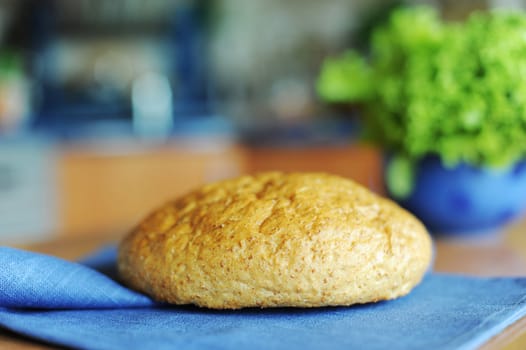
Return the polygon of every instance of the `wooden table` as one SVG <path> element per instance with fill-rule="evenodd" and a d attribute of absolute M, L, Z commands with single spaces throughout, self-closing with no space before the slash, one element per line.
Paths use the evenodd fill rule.
<path fill-rule="evenodd" d="M 435 238 L 436 250 L 435 270 L 439 272 L 457 273 L 481 276 L 526 276 L 526 218 L 510 225 L 501 231 L 462 238 Z M 52 241 L 20 247 L 27 249 L 54 255 L 67 259 L 73 260 L 90 253 L 102 245 L 117 242 L 122 236 L 118 234 L 110 234 L 106 235 L 80 236 L 63 237 Z M 508 328 L 499 335 L 490 340 L 482 349 L 526 349 L 526 317 Z M 28 340 L 11 333 L 0 330 L 0 348 L 17 349 L 48 349 L 53 347 L 48 345 Z"/>

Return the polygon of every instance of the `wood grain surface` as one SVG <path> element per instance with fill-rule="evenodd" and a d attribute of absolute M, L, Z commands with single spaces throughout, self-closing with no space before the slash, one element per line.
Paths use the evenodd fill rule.
<path fill-rule="evenodd" d="M 144 213 L 163 200 L 185 191 L 201 183 L 239 173 L 248 173 L 268 170 L 303 171 L 326 171 L 350 177 L 378 192 L 382 191 L 380 178 L 381 158 L 377 152 L 368 148 L 360 147 L 329 148 L 313 150 L 250 150 L 226 147 L 218 150 L 188 153 L 177 148 L 165 147 L 161 150 L 111 155 L 105 154 L 99 155 L 87 150 L 65 152 L 61 170 L 60 186 L 63 206 L 60 230 L 54 239 L 45 242 L 12 246 L 73 260 L 83 257 L 104 245 L 117 243 L 133 223 L 138 221 Z M 443 236 L 435 237 L 436 255 L 434 271 L 481 276 L 526 276 L 526 219 L 522 219 L 498 231 L 458 238 Z M 481 349 L 526 349 L 526 319 L 522 319 L 485 344 Z M 0 328 L 0 349 L 48 349 L 56 347 L 27 339 Z"/>

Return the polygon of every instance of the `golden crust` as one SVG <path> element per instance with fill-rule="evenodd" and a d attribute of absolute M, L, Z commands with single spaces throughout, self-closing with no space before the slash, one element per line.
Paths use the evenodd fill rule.
<path fill-rule="evenodd" d="M 160 301 L 176 304 L 194 304 L 205 307 L 223 309 L 235 309 L 245 307 L 278 307 L 282 306 L 309 307 L 363 303 L 395 298 L 407 294 L 422 278 L 431 261 L 431 239 L 422 224 L 411 215 L 389 200 L 380 197 L 348 179 L 320 173 L 300 173 L 286 174 L 273 172 L 250 176 L 245 176 L 208 185 L 167 204 L 155 211 L 124 239 L 119 248 L 118 268 L 123 280 L 132 287 L 147 294 Z"/>

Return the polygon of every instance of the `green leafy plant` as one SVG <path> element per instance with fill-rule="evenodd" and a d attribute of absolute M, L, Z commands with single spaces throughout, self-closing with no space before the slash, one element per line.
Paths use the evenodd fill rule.
<path fill-rule="evenodd" d="M 387 22 L 373 31 L 367 56 L 351 50 L 340 57 L 326 59 L 320 73 L 317 87 L 320 97 L 329 102 L 348 102 L 362 106 L 366 137 L 408 163 L 413 163 L 428 155 L 438 155 L 448 167 L 463 162 L 477 166 L 504 167 L 524 158 L 526 154 L 526 15 L 522 13 L 500 12 L 474 13 L 463 23 L 451 23 L 443 21 L 435 10 L 429 7 L 413 7 L 394 10 Z M 406 169 L 411 167 L 407 164 L 401 167 Z"/>

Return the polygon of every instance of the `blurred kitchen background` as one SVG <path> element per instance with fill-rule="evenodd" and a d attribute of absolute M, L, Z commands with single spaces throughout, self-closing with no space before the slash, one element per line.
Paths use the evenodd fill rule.
<path fill-rule="evenodd" d="M 402 1 L 292 0 L 187 0 L 2 0 L 0 4 L 0 243 L 44 240 L 55 236 L 125 232 L 157 205 L 202 183 L 239 174 L 268 170 L 324 170 L 354 178 L 375 191 L 382 191 L 380 176 L 380 157 L 377 151 L 358 142 L 360 125 L 350 108 L 325 106 L 316 96 L 314 85 L 322 60 L 351 46 L 360 47 L 367 41 L 369 30 Z M 445 0 L 408 2 L 430 4 L 440 9 L 445 18 L 462 19 L 473 10 L 499 7 L 524 8 L 526 2 L 519 0 Z"/>

